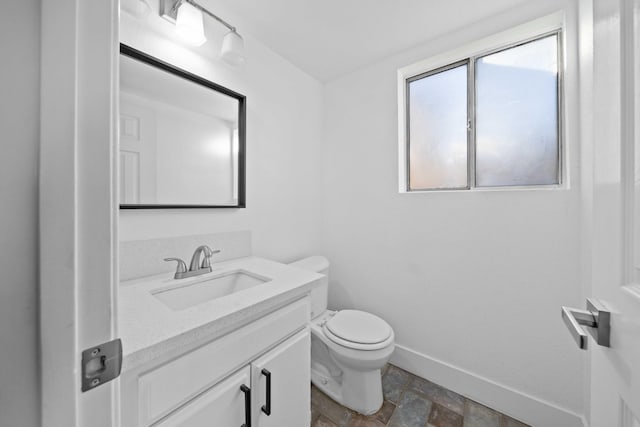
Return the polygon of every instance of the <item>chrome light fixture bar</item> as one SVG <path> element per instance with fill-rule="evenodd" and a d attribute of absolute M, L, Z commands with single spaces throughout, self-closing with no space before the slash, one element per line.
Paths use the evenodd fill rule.
<path fill-rule="evenodd" d="M 181 37 L 190 44 L 201 46 L 206 41 L 202 19 L 202 14 L 205 14 L 225 26 L 229 31 L 223 38 L 220 57 L 228 63 L 235 65 L 239 65 L 245 63 L 244 48 L 244 43 L 242 38 L 237 32 L 235 27 L 197 3 L 193 0 L 160 0 L 160 15 L 170 22 L 176 24 L 176 30 Z"/>

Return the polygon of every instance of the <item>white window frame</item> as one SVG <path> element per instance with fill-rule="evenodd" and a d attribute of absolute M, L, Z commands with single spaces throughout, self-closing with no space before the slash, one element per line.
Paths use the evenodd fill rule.
<path fill-rule="evenodd" d="M 446 192 L 493 191 L 542 189 L 542 190 L 567 188 L 567 182 L 564 113 L 564 70 L 566 66 L 564 52 L 564 13 L 558 12 L 473 42 L 459 48 L 429 58 L 399 69 L 397 73 L 398 115 L 398 188 L 400 193 L 411 194 Z M 409 190 L 409 184 L 407 126 L 409 113 L 407 100 L 407 81 L 419 75 L 428 74 L 435 70 L 441 69 L 456 63 L 461 63 L 468 60 L 473 61 L 477 58 L 523 44 L 530 41 L 558 32 L 561 47 L 558 58 L 558 184 L 541 185 L 476 187 L 475 182 L 475 141 L 469 145 L 468 161 L 469 187 L 456 189 L 431 189 Z M 473 70 L 469 70 L 471 78 L 476 78 L 471 74 Z"/>

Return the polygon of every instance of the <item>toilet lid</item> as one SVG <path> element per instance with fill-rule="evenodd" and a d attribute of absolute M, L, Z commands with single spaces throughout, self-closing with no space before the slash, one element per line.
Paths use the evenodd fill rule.
<path fill-rule="evenodd" d="M 334 335 L 346 341 L 363 344 L 375 344 L 380 343 L 388 339 L 392 335 L 392 330 L 386 321 L 370 313 L 356 310 L 343 310 L 338 312 L 326 323 L 325 327 Z"/>

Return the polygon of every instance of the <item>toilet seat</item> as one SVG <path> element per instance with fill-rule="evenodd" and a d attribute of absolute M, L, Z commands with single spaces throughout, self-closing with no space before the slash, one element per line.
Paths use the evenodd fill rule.
<path fill-rule="evenodd" d="M 343 310 L 336 313 L 327 321 L 323 325 L 323 331 L 326 337 L 335 343 L 348 348 L 359 350 L 376 350 L 384 348 L 390 345 L 394 341 L 393 331 L 386 321 L 370 313 L 357 310 Z"/>

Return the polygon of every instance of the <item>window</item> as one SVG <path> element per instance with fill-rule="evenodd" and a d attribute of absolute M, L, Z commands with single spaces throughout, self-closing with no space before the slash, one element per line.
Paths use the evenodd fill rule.
<path fill-rule="evenodd" d="M 561 180 L 560 65 L 560 31 L 553 32 L 481 55 L 470 56 L 460 61 L 405 78 L 406 191 L 470 189 L 484 187 L 538 186 L 559 185 Z"/>

